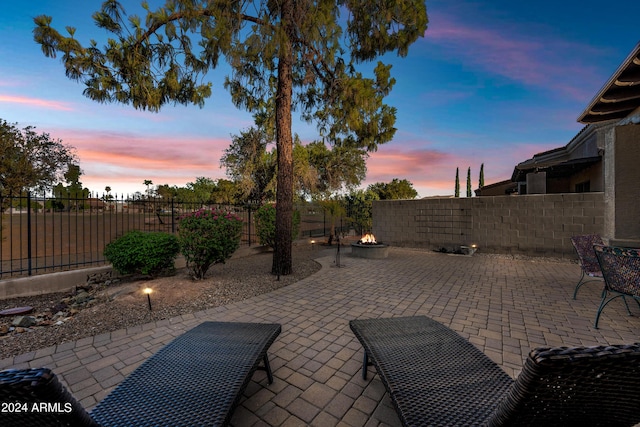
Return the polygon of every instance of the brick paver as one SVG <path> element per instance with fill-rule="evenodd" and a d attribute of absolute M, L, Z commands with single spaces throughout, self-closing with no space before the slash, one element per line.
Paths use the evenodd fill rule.
<path fill-rule="evenodd" d="M 295 284 L 245 301 L 59 345 L 0 361 L 0 369 L 46 365 L 52 368 L 89 410 L 148 357 L 175 337 L 205 320 L 228 321 L 274 322 L 282 323 L 282 332 L 271 348 L 270 357 L 275 380 L 268 386 L 264 372 L 256 372 L 231 422 L 237 426 L 361 426 L 400 425 L 393 406 L 379 378 L 372 371 L 365 382 L 360 376 L 362 349 L 348 327 L 350 319 L 416 315 L 426 315 L 452 328 L 469 340 L 514 377 L 520 372 L 523 361 L 531 348 L 543 345 L 592 345 L 636 342 L 640 340 L 640 309 L 630 304 L 635 316 L 627 316 L 622 301 L 617 300 L 608 305 L 600 320 L 600 329 L 592 328 L 602 285 L 595 283 L 582 287 L 576 301 L 572 299 L 573 288 L 580 275 L 578 265 L 569 263 L 515 259 L 478 254 L 472 257 L 456 256 L 411 249 L 391 248 L 388 259 L 372 260 L 353 258 L 343 248 L 340 268 L 334 265 L 332 251 L 317 251 L 322 268 L 318 273 Z"/>

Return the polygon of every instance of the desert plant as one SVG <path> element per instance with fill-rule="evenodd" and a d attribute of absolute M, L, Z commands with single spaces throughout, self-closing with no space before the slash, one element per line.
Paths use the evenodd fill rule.
<path fill-rule="evenodd" d="M 276 238 L 275 232 L 276 216 L 276 209 L 274 205 L 267 204 L 260 207 L 256 212 L 255 218 L 256 220 L 256 231 L 260 244 L 269 246 L 275 250 Z M 294 239 L 298 236 L 300 221 L 300 212 L 294 209 L 293 216 L 292 239 Z"/>
<path fill-rule="evenodd" d="M 224 263 L 239 247 L 242 229 L 242 220 L 233 213 L 214 209 L 202 209 L 187 214 L 180 219 L 179 230 L 179 239 L 181 251 L 185 258 L 193 278 L 198 280 L 203 279 L 210 266 L 216 263 Z"/>
<path fill-rule="evenodd" d="M 105 246 L 104 255 L 106 260 L 110 262 L 117 271 L 122 274 L 141 274 L 155 276 L 168 273 L 174 270 L 174 262 L 180 248 L 176 236 L 167 233 L 157 232 L 150 233 L 134 230 L 128 232 Z"/>

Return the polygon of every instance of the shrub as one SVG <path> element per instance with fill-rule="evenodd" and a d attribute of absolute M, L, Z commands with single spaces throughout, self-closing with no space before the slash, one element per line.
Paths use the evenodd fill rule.
<path fill-rule="evenodd" d="M 260 244 L 275 248 L 276 237 L 275 233 L 276 213 L 276 208 L 272 205 L 262 205 L 256 212 L 256 231 Z M 293 217 L 292 239 L 294 239 L 298 236 L 300 221 L 300 212 L 294 209 Z"/>
<path fill-rule="evenodd" d="M 105 246 L 104 255 L 107 261 L 111 263 L 116 270 L 122 274 L 132 274 L 136 273 L 153 276 L 170 272 L 174 270 L 174 262 L 180 248 L 176 236 L 167 233 L 157 232 L 148 233 L 135 230 L 127 233 Z"/>
<path fill-rule="evenodd" d="M 224 263 L 239 247 L 242 229 L 242 220 L 232 213 L 214 209 L 201 209 L 181 217 L 179 227 L 179 239 L 181 250 L 194 279 L 203 279 L 210 266 L 216 263 Z"/>

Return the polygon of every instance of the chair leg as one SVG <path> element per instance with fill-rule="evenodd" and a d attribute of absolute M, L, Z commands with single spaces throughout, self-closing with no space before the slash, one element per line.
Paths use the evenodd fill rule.
<path fill-rule="evenodd" d="M 624 300 L 624 295 L 620 294 L 615 295 L 610 298 L 607 301 L 607 294 L 606 288 L 603 292 L 602 299 L 596 315 L 594 326 L 595 329 L 598 329 L 598 324 L 601 313 L 605 307 L 609 303 L 615 299 L 619 297 L 622 297 L 624 301 L 627 306 L 627 310 L 629 310 L 628 306 L 625 299 Z"/>
<path fill-rule="evenodd" d="M 367 375 L 368 361 L 368 355 L 365 349 L 364 353 L 363 360 L 362 377 L 364 381 L 365 380 L 367 379 Z"/>
<path fill-rule="evenodd" d="M 623 294 L 622 298 L 624 302 L 626 308 L 629 316 L 632 316 L 632 314 L 629 307 L 625 297 Z"/>
<path fill-rule="evenodd" d="M 573 296 L 573 299 L 576 300 L 577 298 L 577 294 L 580 287 L 584 284 L 583 280 L 585 276 L 584 270 L 581 270 L 581 277 L 575 288 Z"/>
<path fill-rule="evenodd" d="M 268 357 L 269 356 L 265 354 L 263 358 L 263 362 L 264 366 L 262 367 L 258 367 L 259 370 L 263 370 L 266 371 L 267 376 L 268 380 L 268 384 L 272 384 L 273 382 L 273 376 L 270 365 Z"/>

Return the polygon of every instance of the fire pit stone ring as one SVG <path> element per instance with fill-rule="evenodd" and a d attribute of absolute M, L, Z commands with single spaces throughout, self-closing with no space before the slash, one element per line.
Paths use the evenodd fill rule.
<path fill-rule="evenodd" d="M 387 258 L 388 254 L 388 250 L 389 246 L 385 244 L 367 244 L 351 243 L 352 250 L 351 255 L 355 257 L 371 259 L 382 259 Z"/>
<path fill-rule="evenodd" d="M 351 244 L 352 249 L 351 256 L 370 259 L 383 259 L 388 257 L 388 245 L 377 242 L 372 234 L 366 234 L 363 238 L 356 243 Z"/>

